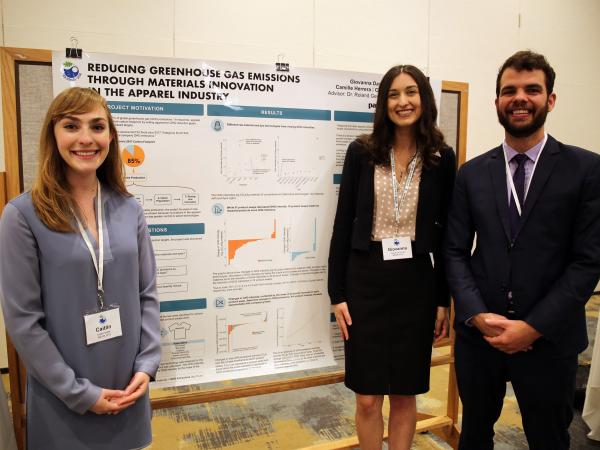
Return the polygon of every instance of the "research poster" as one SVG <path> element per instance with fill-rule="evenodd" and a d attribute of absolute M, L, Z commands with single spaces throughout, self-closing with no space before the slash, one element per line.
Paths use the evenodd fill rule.
<path fill-rule="evenodd" d="M 70 86 L 92 87 L 106 98 L 117 125 L 127 187 L 143 207 L 156 255 L 161 316 L 162 362 L 155 385 L 160 388 L 300 370 L 343 364 L 343 344 L 331 315 L 327 290 L 327 257 L 343 161 L 348 144 L 360 134 L 370 132 L 380 75 L 372 74 L 226 62 L 84 53 L 82 59 L 67 59 L 61 51 L 53 54 L 53 82 L 55 94 Z"/>

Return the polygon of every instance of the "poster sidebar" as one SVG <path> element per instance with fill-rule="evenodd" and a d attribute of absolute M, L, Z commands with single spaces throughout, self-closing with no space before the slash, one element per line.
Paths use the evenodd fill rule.
<path fill-rule="evenodd" d="M 159 120 L 147 115 L 140 127 L 154 136 L 148 140 L 136 138 L 137 144 L 126 145 L 124 162 L 132 160 L 138 165 L 136 154 L 144 144 L 148 159 L 155 158 L 144 170 L 128 167 L 128 188 L 144 206 L 157 261 L 157 287 L 161 300 L 162 363 L 157 378 L 158 384 L 178 385 L 202 382 L 205 375 L 207 350 L 207 303 L 205 286 L 208 281 L 203 261 L 208 249 L 205 218 L 206 212 L 202 205 L 201 162 L 198 158 L 202 116 L 176 115 L 175 120 L 166 120 L 160 116 Z"/>
<path fill-rule="evenodd" d="M 201 128 L 204 122 L 202 105 L 157 104 L 155 109 L 147 101 L 145 112 L 135 113 L 119 110 L 116 102 L 112 104 L 114 117 L 121 136 L 121 156 L 126 169 L 126 184 L 128 189 L 143 206 L 157 261 L 157 288 L 160 296 L 162 361 L 157 377 L 157 387 L 204 382 L 207 351 L 207 301 L 204 287 L 208 281 L 203 260 L 208 250 L 205 219 L 206 211 L 203 207 L 202 161 L 200 156 Z"/>
<path fill-rule="evenodd" d="M 208 282 L 203 259 L 208 250 L 205 219 L 206 211 L 202 206 L 205 187 L 202 181 L 203 163 L 201 155 L 202 130 L 204 106 L 200 104 L 191 104 L 113 101 L 109 103 L 121 137 L 121 156 L 126 169 L 126 187 L 143 206 L 154 248 L 157 262 L 157 288 L 160 296 L 162 361 L 157 377 L 156 386 L 186 385 L 205 381 L 207 349 L 207 301 L 204 287 Z"/>

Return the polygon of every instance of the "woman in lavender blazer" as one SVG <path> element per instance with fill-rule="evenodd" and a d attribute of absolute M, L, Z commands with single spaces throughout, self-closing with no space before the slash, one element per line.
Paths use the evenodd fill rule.
<path fill-rule="evenodd" d="M 142 209 L 125 188 L 116 130 L 106 101 L 91 89 L 71 88 L 58 95 L 50 105 L 40 139 L 40 164 L 36 182 L 32 190 L 14 199 L 5 207 L 0 224 L 0 294 L 7 330 L 27 370 L 27 448 L 33 449 L 140 449 L 151 443 L 151 411 L 147 384 L 155 376 L 160 360 L 159 302 L 156 291 L 155 260 Z"/>

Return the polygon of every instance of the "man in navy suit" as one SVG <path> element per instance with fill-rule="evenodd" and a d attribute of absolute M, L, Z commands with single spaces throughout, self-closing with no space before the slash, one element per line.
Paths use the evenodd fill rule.
<path fill-rule="evenodd" d="M 463 165 L 458 173 L 448 223 L 445 250 L 448 280 L 455 302 L 456 349 L 455 358 L 459 392 L 464 407 L 459 449 L 484 450 L 493 448 L 493 427 L 501 412 L 507 381 L 511 382 L 521 411 L 524 430 L 531 449 L 569 449 L 568 427 L 571 423 L 577 356 L 588 344 L 584 308 L 600 277 L 600 155 L 558 141 L 544 131 L 545 116 L 555 108 L 556 95 L 553 91 L 555 73 L 543 55 L 521 50 L 512 56 L 500 68 L 497 78 L 495 103 L 499 120 L 505 131 L 505 140 L 501 145 Z M 477 245 L 472 253 L 474 236 Z"/>

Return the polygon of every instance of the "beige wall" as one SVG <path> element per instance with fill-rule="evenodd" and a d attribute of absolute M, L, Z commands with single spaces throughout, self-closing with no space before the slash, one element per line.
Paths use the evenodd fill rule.
<path fill-rule="evenodd" d="M 426 1 L 386 0 L 130 0 L 80 1 L 2 0 L 2 44 L 6 46 L 51 49 L 62 49 L 70 44 L 69 37 L 76 36 L 85 51 L 143 55 L 185 57 L 273 64 L 280 52 L 294 66 L 382 72 L 395 63 L 412 63 L 419 66 L 434 78 L 469 82 L 470 88 L 468 143 L 468 159 L 498 144 L 503 131 L 497 124 L 493 105 L 496 70 L 506 57 L 518 49 L 531 48 L 547 55 L 558 73 L 556 89 L 559 103 L 549 119 L 548 130 L 561 140 L 600 152 L 600 57 L 600 0 L 573 0 L 568 2 L 557 0 L 430 0 Z M 0 147 L 0 170 L 4 169 L 3 151 Z"/>
<path fill-rule="evenodd" d="M 86 1 L 3 0 L 2 17 L 3 44 L 7 46 L 54 49 L 68 47 L 70 36 L 76 36 L 84 50 L 128 54 L 201 58 L 262 63 L 273 63 L 281 52 L 291 64 L 296 66 L 382 72 L 394 63 L 409 62 L 417 65 L 436 78 L 470 82 L 468 156 L 472 157 L 497 144 L 502 135 L 493 107 L 496 69 L 506 57 L 518 49 L 531 48 L 547 55 L 558 72 L 557 84 L 558 106 L 549 119 L 549 131 L 562 140 L 600 151 L 600 114 L 597 109 L 600 98 L 600 2 L 596 0 L 574 0 L 567 2 L 556 0 L 433 0 L 423 1 L 381 0 L 255 0 L 248 2 L 240 0 L 107 0 L 101 3 Z"/>

